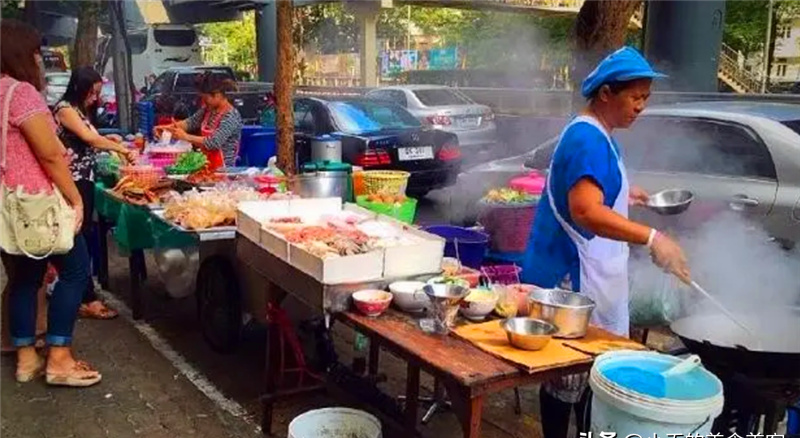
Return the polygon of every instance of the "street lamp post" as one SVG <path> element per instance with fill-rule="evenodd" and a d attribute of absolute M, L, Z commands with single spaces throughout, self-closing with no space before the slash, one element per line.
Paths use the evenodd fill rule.
<path fill-rule="evenodd" d="M 772 36 L 772 24 L 773 16 L 774 0 L 769 0 L 768 13 L 768 17 L 765 44 L 763 58 L 763 74 L 761 88 L 762 95 L 767 92 L 767 87 L 770 71 L 769 59 L 770 61 L 770 52 L 769 54 Z"/>

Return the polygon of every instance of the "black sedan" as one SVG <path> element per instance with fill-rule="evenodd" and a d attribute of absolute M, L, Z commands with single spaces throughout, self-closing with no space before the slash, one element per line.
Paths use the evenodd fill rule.
<path fill-rule="evenodd" d="M 296 98 L 294 104 L 296 153 L 299 165 L 310 160 L 312 139 L 324 135 L 331 135 L 341 139 L 343 161 L 368 170 L 402 170 L 411 173 L 407 191 L 410 196 L 421 197 L 430 191 L 455 184 L 461 165 L 461 152 L 457 138 L 454 134 L 424 126 L 406 110 L 394 104 L 369 100 L 326 100 L 315 98 Z"/>

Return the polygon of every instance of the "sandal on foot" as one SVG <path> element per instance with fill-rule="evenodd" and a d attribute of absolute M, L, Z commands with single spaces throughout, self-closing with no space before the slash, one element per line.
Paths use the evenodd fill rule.
<path fill-rule="evenodd" d="M 115 318 L 119 315 L 117 311 L 106 306 L 103 302 L 97 301 L 98 305 L 92 306 L 88 304 L 81 304 L 79 311 L 79 317 L 86 319 L 109 320 Z"/>
<path fill-rule="evenodd" d="M 90 367 L 86 362 L 81 361 L 77 361 L 70 372 L 61 374 L 49 373 L 46 374 L 46 380 L 47 384 L 55 386 L 86 387 L 94 385 L 98 383 L 102 380 L 102 375 L 98 372 Z"/>
<path fill-rule="evenodd" d="M 29 369 L 20 369 L 18 368 L 15 374 L 17 382 L 22 383 L 26 383 L 31 381 L 35 379 L 44 373 L 46 362 L 43 358 L 39 357 L 35 366 Z"/>

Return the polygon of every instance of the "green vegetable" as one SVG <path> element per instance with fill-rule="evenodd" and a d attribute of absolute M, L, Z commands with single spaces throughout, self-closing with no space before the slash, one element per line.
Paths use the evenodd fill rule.
<path fill-rule="evenodd" d="M 169 174 L 176 174 L 180 175 L 193 173 L 200 170 L 206 166 L 207 163 L 207 159 L 204 153 L 194 151 L 190 151 L 182 154 L 179 156 L 174 165 L 165 167 L 165 171 Z"/>

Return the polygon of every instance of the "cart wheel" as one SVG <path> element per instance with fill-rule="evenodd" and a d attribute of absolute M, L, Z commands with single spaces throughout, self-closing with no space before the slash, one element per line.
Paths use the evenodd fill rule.
<path fill-rule="evenodd" d="M 221 353 L 229 353 L 235 350 L 238 344 L 242 330 L 242 308 L 240 291 L 234 269 L 227 258 L 222 256 L 213 256 L 205 260 L 201 265 L 198 272 L 196 290 L 198 316 L 204 338 L 214 351 Z"/>

